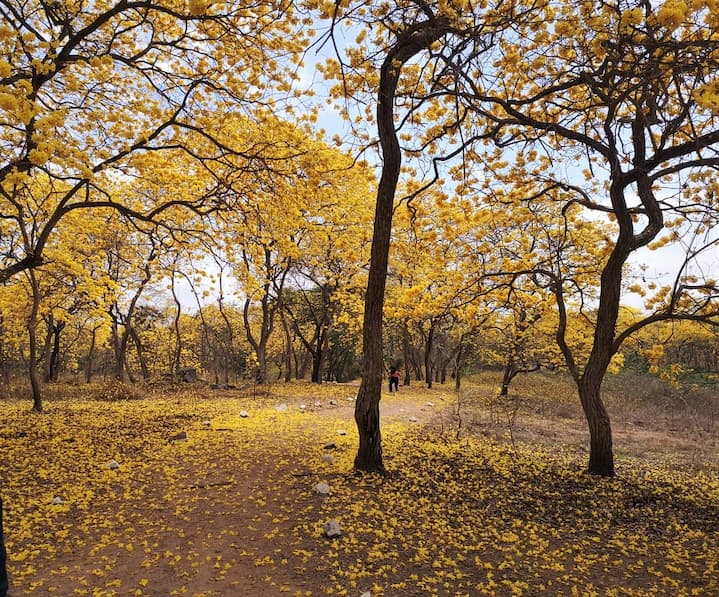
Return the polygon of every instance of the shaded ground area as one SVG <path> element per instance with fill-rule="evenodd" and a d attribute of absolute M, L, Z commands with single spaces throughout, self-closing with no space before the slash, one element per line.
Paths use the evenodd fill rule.
<path fill-rule="evenodd" d="M 715 428 L 710 425 L 711 396 L 701 417 L 684 396 L 684 409 L 652 408 L 652 399 L 617 400 L 614 423 L 620 476 L 609 481 L 585 475 L 585 431 L 572 394 L 557 377 L 523 379 L 506 401 L 497 401 L 493 376 L 476 379 L 458 394 L 447 389 L 402 388 L 399 395 L 382 397 L 383 435 L 389 478 L 352 473 L 357 438 L 352 416 L 356 386 L 289 384 L 261 392 L 212 392 L 207 389 L 108 403 L 82 397 L 52 399 L 45 415 L 29 414 L 27 403 L 0 402 L 4 417 L 0 435 L 2 478 L 13 597 L 28 595 L 351 595 L 504 595 L 571 594 L 574 589 L 584 595 L 719 594 L 719 490 Z M 322 525 L 333 518 L 342 526 L 343 538 L 326 540 Z M 326 482 L 332 491 L 326 498 L 314 492 L 317 482 Z"/>

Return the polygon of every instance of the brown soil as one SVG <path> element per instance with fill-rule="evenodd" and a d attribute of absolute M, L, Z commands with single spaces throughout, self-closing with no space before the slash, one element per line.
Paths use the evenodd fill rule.
<path fill-rule="evenodd" d="M 285 402 L 293 413 L 291 444 L 284 430 L 282 415 L 269 414 L 260 444 L 255 433 L 245 435 L 241 423 L 215 423 L 213 395 L 207 392 L 188 409 L 194 413 L 170 419 L 139 417 L 119 422 L 111 439 L 99 433 L 95 449 L 102 454 L 102 442 L 123 438 L 122 446 L 128 461 L 151 437 L 159 438 L 153 449 L 163 464 L 150 463 L 127 470 L 123 482 L 88 483 L 94 494 L 86 508 L 70 504 L 65 511 L 44 520 L 40 512 L 34 521 L 23 506 L 22 522 L 13 513 L 12 499 L 21 500 L 21 492 L 14 487 L 4 492 L 11 573 L 16 572 L 9 596 L 42 595 L 140 595 L 247 596 L 343 594 L 329 540 L 322 536 L 321 525 L 331 512 L 310 489 L 319 479 L 373 492 L 372 487 L 350 470 L 355 443 L 352 396 L 357 387 L 335 388 L 337 406 L 328 406 L 325 393 L 318 407 L 304 394 L 266 397 L 264 405 Z M 445 387 L 432 390 L 402 387 L 398 396 L 383 395 L 382 407 L 383 425 L 401 424 L 429 430 L 448 441 L 477 435 L 510 445 L 528 444 L 561 447 L 581 452 L 588 441 L 580 411 L 570 401 L 551 418 L 535 400 L 523 400 L 521 392 L 507 402 L 496 402 L 489 391 L 459 397 Z M 700 466 L 706 470 L 717 470 L 716 429 L 701 433 L 662 427 L 656 417 L 649 422 L 645 414 L 613 425 L 619 472 L 625 459 L 642 458 L 649 462 L 670 460 L 683 468 Z M 26 428 L 27 450 L 57 449 L 67 430 L 56 431 L 63 437 L 46 437 Z M 450 590 L 451 583 L 432 591 L 374 590 L 373 595 L 485 594 Z M 58 480 L 38 475 L 35 492 L 51 494 Z M 360 580 L 356 587 L 347 587 L 347 595 L 358 597 L 373 586 L 370 580 Z M 189 430 L 190 442 L 168 442 L 167 437 L 180 430 Z M 212 428 L 204 428 L 201 419 L 214 416 Z M 497 595 L 513 594 L 509 585 L 497 589 Z M 319 458 L 329 453 L 336 461 L 331 466 Z M 0 443 L 4 450 L 13 439 L 8 434 Z M 593 576 L 597 587 L 610 579 Z M 320 449 L 327 442 L 337 443 L 335 449 Z M 303 419 L 297 416 L 300 404 L 305 404 Z M 53 545 L 47 556 L 42 545 Z M 348 435 L 336 433 L 341 425 Z M 366 520 L 369 535 L 373 520 Z"/>

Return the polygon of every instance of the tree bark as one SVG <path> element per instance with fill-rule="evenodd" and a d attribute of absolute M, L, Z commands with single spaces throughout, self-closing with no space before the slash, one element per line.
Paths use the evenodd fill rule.
<path fill-rule="evenodd" d="M 88 351 L 86 368 L 85 375 L 85 379 L 86 383 L 90 383 L 92 378 L 92 373 L 94 357 L 95 349 L 96 345 L 97 327 L 92 329 L 90 345 Z"/>
<path fill-rule="evenodd" d="M 465 337 L 463 333 L 459 340 L 455 357 L 455 391 L 459 392 L 461 388 L 461 373 L 464 354 L 464 339 Z"/>
<path fill-rule="evenodd" d="M 172 374 L 177 374 L 181 366 L 182 344 L 182 339 L 180 327 L 180 323 L 182 306 L 176 291 L 176 272 L 174 266 L 171 275 L 171 291 L 174 302 L 176 308 L 173 320 L 173 328 L 175 336 L 175 343 L 169 372 Z"/>
<path fill-rule="evenodd" d="M 57 323 L 50 323 L 50 332 L 52 336 L 52 347 L 50 351 L 48 362 L 48 368 L 46 381 L 56 382 L 59 380 L 60 364 L 60 357 L 61 347 L 60 342 L 61 334 L 67 323 L 60 321 Z"/>
<path fill-rule="evenodd" d="M 140 338 L 134 326 L 129 326 L 128 329 L 130 336 L 134 344 L 143 379 L 150 379 L 150 373 L 145 354 L 144 348 Z"/>
<path fill-rule="evenodd" d="M 433 377 L 433 369 L 432 354 L 434 347 L 434 341 L 435 325 L 434 320 L 431 320 L 429 330 L 425 338 L 424 362 L 425 374 L 425 381 L 428 389 L 432 389 Z"/>
<path fill-rule="evenodd" d="M 585 373 L 579 387 L 579 395 L 590 433 L 590 455 L 588 469 L 589 473 L 607 477 L 614 476 L 615 471 L 614 466 L 612 438 L 612 434 L 609 416 L 601 399 L 600 393 L 602 377 Z"/>
<path fill-rule="evenodd" d="M 373 237 L 372 241 L 363 326 L 363 375 L 355 407 L 355 419 L 359 434 L 359 448 L 353 464 L 357 470 L 385 473 L 381 441 L 379 405 L 384 374 L 382 327 L 384 301 L 394 199 L 401 166 L 401 152 L 394 125 L 394 98 L 402 66 L 415 55 L 430 45 L 449 30 L 447 19 L 431 19 L 412 26 L 399 35 L 395 43 L 389 51 L 381 67 L 377 103 L 377 118 L 379 138 L 383 160 L 382 172 L 377 191 Z"/>
<path fill-rule="evenodd" d="M 40 377 L 37 368 L 38 355 L 37 354 L 37 331 L 38 317 L 40 302 L 40 295 L 39 286 L 33 270 L 31 269 L 28 274 L 32 290 L 32 301 L 31 312 L 27 323 L 29 347 L 28 372 L 31 386 L 33 406 L 32 409 L 37 412 L 43 412 L 43 404 Z"/>
<path fill-rule="evenodd" d="M 402 325 L 402 345 L 404 368 L 404 374 L 403 385 L 408 386 L 410 385 L 411 378 L 410 369 L 410 342 L 408 325 L 405 320 Z"/>
<path fill-rule="evenodd" d="M 292 341 L 292 336 L 290 331 L 290 327 L 286 319 L 286 315 L 284 309 L 280 308 L 279 310 L 285 342 L 284 359 L 286 370 L 284 380 L 287 384 L 291 381 L 292 375 L 293 350 Z M 295 368 L 296 366 L 296 358 L 295 360 Z"/>

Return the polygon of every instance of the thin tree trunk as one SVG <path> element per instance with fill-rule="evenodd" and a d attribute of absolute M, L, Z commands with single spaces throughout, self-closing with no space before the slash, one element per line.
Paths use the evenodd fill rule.
<path fill-rule="evenodd" d="M 85 375 L 85 380 L 87 384 L 91 382 L 95 348 L 96 346 L 96 342 L 97 328 L 93 328 L 91 336 L 90 348 L 89 346 L 87 361 Z"/>
<path fill-rule="evenodd" d="M 395 94 L 402 66 L 415 55 L 441 37 L 449 29 L 447 20 L 432 19 L 418 24 L 399 35 L 393 47 L 389 50 L 381 68 L 377 101 L 377 124 L 383 160 L 382 172 L 378 186 L 375 210 L 375 217 L 365 304 L 363 328 L 363 375 L 355 407 L 355 419 L 359 434 L 359 447 L 354 462 L 355 469 L 370 472 L 384 472 L 381 438 L 379 405 L 384 374 L 382 327 L 384 301 L 394 199 L 401 166 L 401 153 L 394 125 L 394 104 Z"/>
<path fill-rule="evenodd" d="M 461 388 L 461 374 L 463 354 L 464 344 L 464 334 L 460 337 L 457 349 L 455 359 L 455 391 L 459 392 Z"/>
<path fill-rule="evenodd" d="M 280 316 L 285 340 L 284 361 L 286 369 L 285 374 L 284 381 L 288 383 L 291 381 L 292 375 L 292 338 L 289 325 L 286 319 L 286 315 L 283 309 L 279 309 Z"/>
<path fill-rule="evenodd" d="M 46 319 L 46 330 L 44 343 L 41 352 L 42 358 L 37 361 L 44 363 L 43 370 L 43 382 L 46 383 L 50 382 L 52 374 L 51 367 L 52 367 L 51 358 L 54 322 L 52 314 L 51 312 Z"/>
<path fill-rule="evenodd" d="M 38 317 L 40 301 L 39 286 L 33 270 L 28 270 L 28 275 L 30 280 L 32 291 L 32 304 L 30 316 L 28 320 L 28 331 L 29 351 L 28 370 L 31 387 L 33 405 L 32 409 L 37 412 L 43 412 L 43 407 L 42 392 L 39 374 L 37 368 L 37 331 Z"/>
<path fill-rule="evenodd" d="M 405 320 L 402 325 L 402 345 L 404 368 L 404 374 L 403 385 L 408 386 L 410 385 L 411 378 L 410 369 L 410 341 L 408 325 Z"/>
<path fill-rule="evenodd" d="M 175 337 L 175 344 L 170 373 L 175 375 L 179 370 L 181 365 L 182 341 L 180 326 L 181 311 L 182 307 L 176 292 L 175 279 L 176 271 L 173 269 L 171 276 L 171 291 L 176 308 L 175 315 L 173 321 L 173 326 Z"/>
<path fill-rule="evenodd" d="M 433 376 L 432 359 L 432 355 L 434 340 L 434 335 L 435 329 L 434 322 L 431 322 L 429 330 L 426 338 L 424 355 L 425 377 L 426 385 L 428 389 L 432 389 Z"/>
<path fill-rule="evenodd" d="M 50 327 L 52 335 L 52 347 L 48 358 L 49 364 L 47 381 L 57 382 L 59 380 L 60 364 L 60 342 L 61 334 L 66 324 L 67 323 L 61 321 L 56 324 L 52 324 Z"/>
<path fill-rule="evenodd" d="M 134 327 L 130 325 L 129 329 L 130 335 L 134 343 L 136 348 L 136 352 L 140 366 L 143 379 L 149 379 L 150 375 L 149 369 L 145 355 L 145 352 L 141 340 Z"/>

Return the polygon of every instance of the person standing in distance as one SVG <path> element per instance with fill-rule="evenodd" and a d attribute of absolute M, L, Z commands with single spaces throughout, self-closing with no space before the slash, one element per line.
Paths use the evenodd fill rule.
<path fill-rule="evenodd" d="M 398 392 L 400 375 L 399 371 L 395 367 L 391 366 L 389 370 L 389 391 L 391 393 L 394 387 L 394 391 Z"/>

